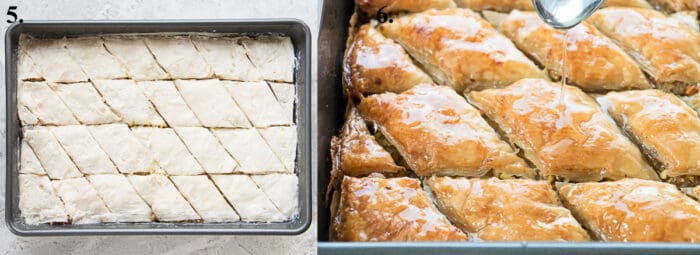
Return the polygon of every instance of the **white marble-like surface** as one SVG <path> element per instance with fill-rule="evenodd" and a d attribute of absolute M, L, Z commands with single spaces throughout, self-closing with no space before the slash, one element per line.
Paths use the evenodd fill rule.
<path fill-rule="evenodd" d="M 16 5 L 19 17 L 25 20 L 104 20 L 127 19 L 221 19 L 244 18 L 296 18 L 304 21 L 311 29 L 314 43 L 312 46 L 313 56 L 312 82 L 316 84 L 316 40 L 318 33 L 320 0 L 180 0 L 82 0 L 0 0 L 0 13 L 5 13 L 10 5 Z M 316 254 L 316 207 L 313 211 L 313 222 L 308 231 L 298 236 L 91 236 L 69 237 L 36 237 L 30 238 L 18 237 L 9 232 L 5 223 L 0 224 L 0 254 Z M 5 161 L 5 91 L 3 87 L 0 91 L 0 117 L 2 144 L 0 151 L 0 163 Z M 0 215 L 4 216 L 5 205 L 4 183 L 5 169 L 0 170 Z M 0 33 L 4 35 L 7 25 L 5 16 L 0 20 Z M 4 48 L 0 55 L 2 79 L 4 82 Z M 316 205 L 316 185 L 314 180 L 313 204 Z M 317 108 L 315 95 L 312 99 L 312 108 Z M 315 143 L 316 136 L 314 132 L 311 143 Z"/>

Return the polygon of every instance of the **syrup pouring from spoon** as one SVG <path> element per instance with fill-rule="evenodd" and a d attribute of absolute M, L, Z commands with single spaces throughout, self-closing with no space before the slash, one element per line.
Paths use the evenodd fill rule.
<path fill-rule="evenodd" d="M 568 29 L 577 25 L 594 13 L 604 2 L 604 0 L 532 0 L 534 6 L 537 14 L 545 23 L 554 28 L 564 31 L 562 60 L 561 71 L 561 84 L 559 108 L 562 113 L 566 110 L 564 95 L 565 91 L 566 76 L 566 63 L 567 41 Z"/>

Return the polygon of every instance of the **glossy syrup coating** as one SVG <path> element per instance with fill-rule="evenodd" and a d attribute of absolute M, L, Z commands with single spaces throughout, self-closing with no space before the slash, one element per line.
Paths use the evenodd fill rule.
<path fill-rule="evenodd" d="M 400 93 L 416 85 L 424 83 L 432 83 L 431 78 L 413 63 L 411 59 L 402 47 L 390 39 L 386 38 L 373 27 L 373 24 L 365 24 L 360 27 L 354 39 L 347 52 L 344 62 L 344 78 L 347 86 L 351 94 L 369 94 L 387 92 L 395 92 Z"/>
<path fill-rule="evenodd" d="M 340 168 L 344 175 L 353 176 L 361 176 L 373 173 L 396 174 L 406 171 L 403 167 L 396 165 L 390 153 L 380 146 L 376 139 L 371 135 L 357 109 L 351 108 L 340 136 L 339 152 Z"/>
<path fill-rule="evenodd" d="M 431 9 L 442 9 L 455 7 L 453 0 L 354 0 L 357 6 L 371 16 L 376 15 L 380 8 L 385 7 L 382 12 L 386 13 L 409 12 L 419 12 Z"/>
<path fill-rule="evenodd" d="M 589 241 L 589 236 L 568 210 L 561 205 L 554 190 L 550 184 L 544 181 L 539 181 L 520 179 L 501 180 L 496 178 L 484 179 L 475 179 L 440 177 L 432 177 L 427 182 L 437 201 L 438 207 L 459 227 L 469 234 L 472 239 L 488 241 Z"/>
<path fill-rule="evenodd" d="M 624 179 L 615 182 L 587 183 L 565 185 L 559 189 L 559 193 L 564 203 L 582 223 L 601 240 L 606 241 L 639 242 L 700 242 L 700 204 L 682 193 L 673 185 L 660 182 L 635 179 Z"/>
<path fill-rule="evenodd" d="M 561 73 L 562 58 L 564 49 L 563 41 L 566 33 L 566 77 L 568 81 L 590 92 L 646 88 L 652 88 L 642 71 L 633 59 L 611 40 L 598 31 L 594 26 L 584 22 L 572 28 L 567 32 L 553 28 L 545 24 L 535 12 L 512 11 L 500 24 L 499 29 L 507 36 L 514 41 L 516 45 L 546 67 L 553 74 L 553 78 L 560 79 Z"/>
<path fill-rule="evenodd" d="M 634 137 L 650 155 L 660 162 L 663 168 L 657 170 L 666 172 L 667 176 L 674 177 L 684 175 L 700 175 L 700 121 L 696 112 L 675 95 L 656 90 L 636 90 L 621 92 L 612 92 L 598 99 L 620 126 Z"/>
<path fill-rule="evenodd" d="M 344 177 L 342 185 L 341 201 L 335 218 L 331 219 L 331 229 L 335 233 L 334 240 L 343 241 L 467 241 L 467 237 L 464 233 L 450 223 L 434 206 L 426 194 L 421 188 L 419 180 L 410 178 L 394 178 L 390 179 L 378 178 L 362 178 Z"/>
<path fill-rule="evenodd" d="M 493 27 L 476 13 L 468 9 L 447 9 L 443 10 L 431 10 L 421 13 L 406 15 L 380 25 L 379 30 L 386 36 L 396 41 L 404 47 L 410 55 L 419 62 L 435 80 L 438 84 L 451 86 L 459 92 L 470 90 L 478 90 L 486 88 L 502 87 L 523 78 L 544 78 L 544 74 L 535 64 L 516 48 L 514 44 L 504 36 L 496 31 Z"/>
<path fill-rule="evenodd" d="M 597 27 L 601 32 L 620 43 L 650 76 L 666 90 L 670 90 L 677 94 L 684 93 L 687 86 L 696 86 L 700 81 L 700 33 L 692 30 L 678 20 L 666 16 L 659 12 L 652 10 L 629 8 L 608 8 L 597 11 L 587 20 Z M 668 88 L 663 83 L 675 83 L 677 82 L 685 84 Z"/>
<path fill-rule="evenodd" d="M 513 10 L 524 10 L 528 11 L 535 10 L 531 0 L 456 0 L 459 7 L 468 8 L 475 10 L 492 10 L 502 12 L 509 12 Z M 617 6 L 623 6 L 643 8 L 652 8 L 645 0 L 606 0 L 602 7 Z"/>
<path fill-rule="evenodd" d="M 509 145 L 500 139 L 497 134 L 480 115 L 479 111 L 467 103 L 465 99 L 446 86 L 419 85 L 401 94 L 387 93 L 370 96 L 361 101 L 359 108 L 365 118 L 377 124 L 379 129 L 404 158 L 410 168 L 419 176 L 441 175 L 472 176 L 483 176 L 494 170 L 495 174 L 501 173 L 529 177 L 533 177 L 537 174 L 520 158 L 515 153 Z"/>
<path fill-rule="evenodd" d="M 629 177 L 657 180 L 658 178 L 653 170 L 643 159 L 640 150 L 624 136 L 615 124 L 600 108 L 595 101 L 577 87 L 566 85 L 562 102 L 561 84 L 549 82 L 541 79 L 524 79 L 504 89 L 493 89 L 470 93 L 468 97 L 470 102 L 476 106 L 492 120 L 506 133 L 510 140 L 524 151 L 524 155 L 539 168 L 541 176 L 556 176 L 576 182 L 610 179 L 614 180 Z"/>

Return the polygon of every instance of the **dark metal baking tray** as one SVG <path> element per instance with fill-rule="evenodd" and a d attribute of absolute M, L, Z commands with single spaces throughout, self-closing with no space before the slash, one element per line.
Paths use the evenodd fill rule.
<path fill-rule="evenodd" d="M 261 235 L 297 235 L 307 230 L 311 222 L 311 104 L 311 33 L 307 25 L 297 19 L 268 19 L 264 20 L 247 19 L 243 20 L 194 20 L 190 21 L 174 20 L 144 21 L 27 21 L 15 24 L 8 28 L 5 36 L 6 74 L 6 187 L 5 219 L 11 232 L 21 236 L 64 235 L 134 235 L 157 234 L 238 234 Z M 111 34 L 137 34 L 140 33 L 171 33 L 178 34 L 201 33 L 253 35 L 278 34 L 291 36 L 297 62 L 294 73 L 297 90 L 297 106 L 295 110 L 298 136 L 296 172 L 299 178 L 299 207 L 298 216 L 289 222 L 275 223 L 251 223 L 247 222 L 227 223 L 115 223 L 84 225 L 26 225 L 21 218 L 18 206 L 18 179 L 19 145 L 21 128 L 16 109 L 17 91 L 17 77 L 18 41 L 20 34 L 28 34 L 38 37 L 54 37 Z"/>
<path fill-rule="evenodd" d="M 355 243 L 329 242 L 330 213 L 325 204 L 325 191 L 329 182 L 331 166 L 329 145 L 331 137 L 337 134 L 342 125 L 346 101 L 343 97 L 341 86 L 342 61 L 348 34 L 349 20 L 355 9 L 353 1 L 344 1 L 326 0 L 323 7 L 318 47 L 318 95 L 323 95 L 318 97 L 318 142 L 317 146 L 318 174 L 318 254 L 378 254 L 382 255 L 399 254 L 405 255 L 420 254 L 606 254 L 624 255 L 629 254 L 700 254 L 700 244 L 668 243 L 609 243 L 597 242 L 575 243 L 530 242 L 462 242 L 428 243 L 407 242 L 399 243 Z"/>

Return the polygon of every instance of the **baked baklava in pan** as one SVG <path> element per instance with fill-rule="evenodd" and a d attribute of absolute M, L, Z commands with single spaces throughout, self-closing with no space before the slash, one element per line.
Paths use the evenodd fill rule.
<path fill-rule="evenodd" d="M 524 156 L 536 166 L 543 177 L 555 177 L 576 182 L 608 180 L 613 180 L 630 177 L 653 180 L 658 179 L 653 169 L 645 162 L 639 149 L 625 137 L 615 124 L 600 108 L 593 99 L 576 87 L 567 85 L 562 89 L 561 84 L 549 82 L 541 79 L 524 79 L 503 89 L 492 89 L 470 93 L 467 98 L 499 127 L 511 142 L 523 150 Z"/>
<path fill-rule="evenodd" d="M 513 10 L 534 10 L 534 6 L 531 0 L 455 0 L 459 7 L 468 8 L 475 10 L 490 10 L 502 12 L 509 12 Z M 602 6 L 602 7 L 615 6 L 622 6 L 644 8 L 652 8 L 645 0 L 606 0 Z"/>
<path fill-rule="evenodd" d="M 437 9 L 452 8 L 456 6 L 453 0 L 355 0 L 355 4 L 369 15 L 374 16 L 383 7 L 382 12 L 386 13 L 409 12 L 418 12 L 430 9 Z"/>
<path fill-rule="evenodd" d="M 606 37 L 593 26 L 585 22 L 570 29 L 566 32 L 551 27 L 545 24 L 535 12 L 524 12 L 515 10 L 508 15 L 500 22 L 498 28 L 522 50 L 545 67 L 551 77 L 555 80 L 560 80 L 562 71 L 562 55 L 566 49 L 565 67 L 567 81 L 588 92 L 596 92 L 614 90 L 637 89 L 646 89 L 651 87 L 644 74 L 635 61 L 610 39 Z M 564 39 L 566 43 L 565 49 L 563 43 Z"/>
<path fill-rule="evenodd" d="M 518 157 L 509 145 L 500 139 L 498 135 L 480 115 L 479 111 L 470 105 L 451 88 L 443 86 L 419 85 L 401 94 L 386 93 L 369 96 L 361 101 L 359 109 L 365 119 L 374 124 L 383 137 L 396 149 L 411 170 L 420 176 L 445 175 L 468 176 L 479 177 L 487 174 L 529 177 L 534 177 L 537 173 Z"/>
<path fill-rule="evenodd" d="M 700 32 L 694 31 L 676 19 L 668 17 L 661 13 L 653 10 L 629 8 L 608 8 L 597 11 L 587 20 L 597 27 L 603 33 L 617 42 L 637 61 L 640 66 L 651 78 L 656 84 L 659 89 L 676 94 L 687 94 L 700 84 Z"/>
<path fill-rule="evenodd" d="M 413 63 L 410 57 L 400 45 L 385 37 L 374 28 L 374 24 L 370 23 L 361 26 L 355 36 L 347 51 L 344 61 L 344 81 L 349 93 L 353 95 L 357 95 L 387 92 L 393 92 L 400 93 L 416 85 L 426 83 L 432 83 L 431 78 Z"/>
<path fill-rule="evenodd" d="M 433 177 L 426 181 L 429 188 L 436 200 L 438 206 L 456 225 L 469 234 L 471 240 L 498 241 L 586 241 L 590 239 L 586 232 L 567 209 L 562 206 L 550 184 L 544 181 L 539 181 L 522 179 L 500 180 L 496 178 L 484 179 L 474 179 L 443 177 Z"/>
<path fill-rule="evenodd" d="M 512 42 L 498 32 L 478 14 L 468 9 L 445 9 L 443 10 L 431 10 L 420 13 L 411 14 L 396 18 L 379 26 L 379 30 L 386 36 L 396 41 L 404 47 L 410 55 L 422 65 L 438 84 L 451 86 L 459 93 L 465 90 L 477 90 L 503 87 L 523 78 L 541 78 L 546 76 L 535 64 L 516 48 Z"/>
<path fill-rule="evenodd" d="M 564 185 L 559 189 L 559 193 L 565 205 L 570 209 L 574 215 L 597 239 L 605 241 L 632 242 L 700 242 L 700 204 L 684 194 L 673 185 L 661 182 L 635 179 L 624 179 L 615 182 L 585 183 Z"/>
<path fill-rule="evenodd" d="M 466 241 L 467 237 L 463 232 L 449 222 L 446 217 L 439 212 L 422 189 L 419 180 L 410 178 L 392 178 L 388 179 L 373 177 L 358 178 L 350 177 L 344 177 L 342 184 L 342 192 L 339 198 L 335 198 L 331 225 L 332 239 L 340 241 Z"/>
<path fill-rule="evenodd" d="M 700 176 L 700 120 L 696 112 L 675 95 L 666 93 L 659 90 L 635 90 L 622 92 L 612 92 L 597 98 L 601 104 L 616 121 L 639 145 L 650 158 L 662 179 L 667 179 L 673 183 L 685 185 L 695 185 L 700 184 L 700 180 L 696 180 L 696 176 Z"/>

